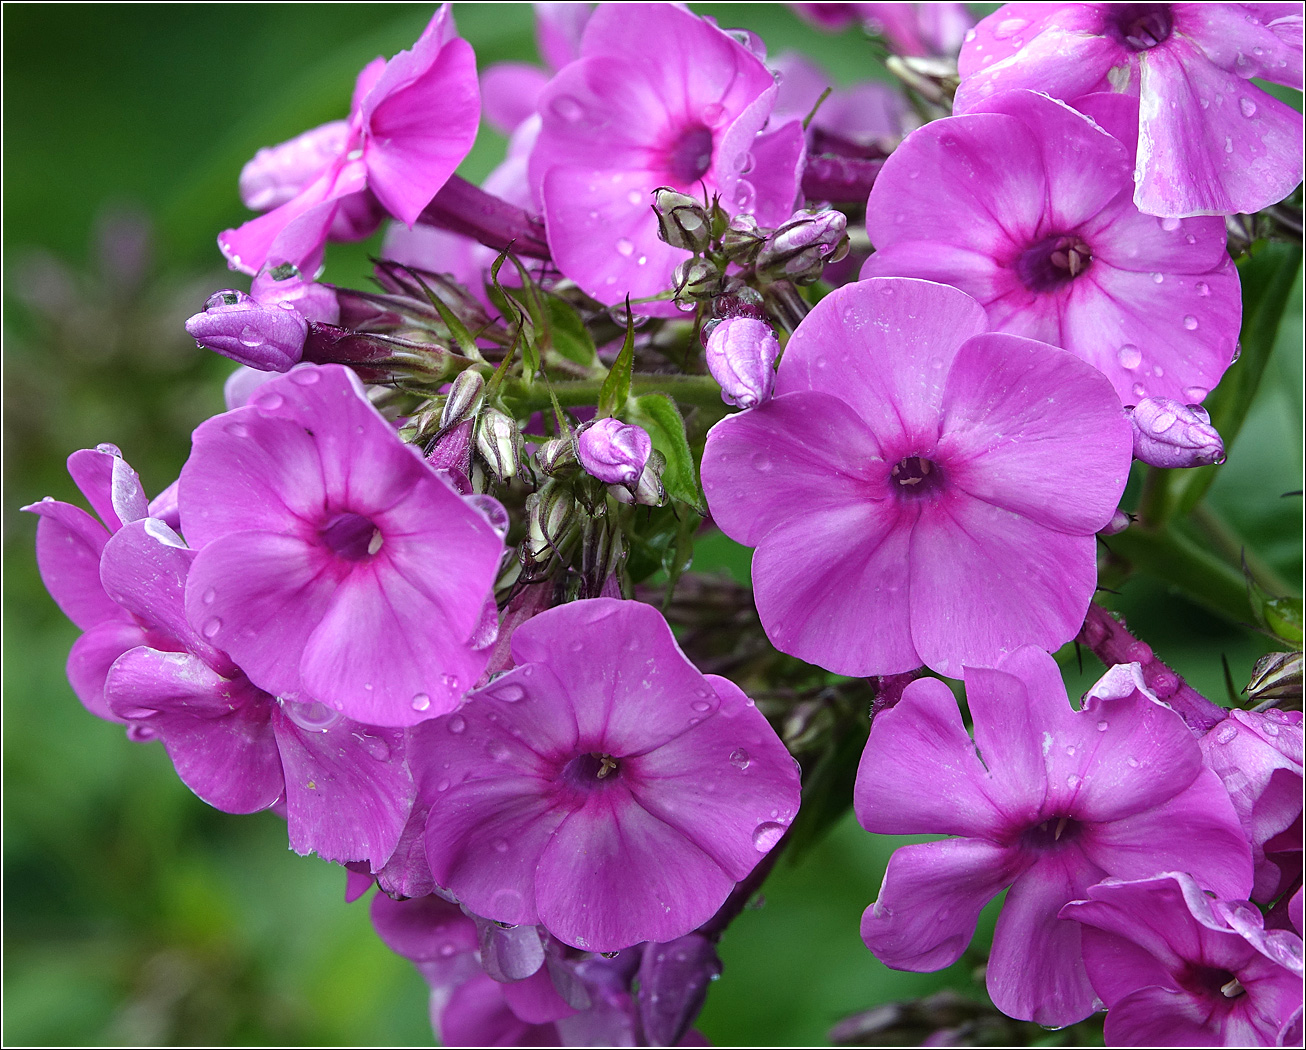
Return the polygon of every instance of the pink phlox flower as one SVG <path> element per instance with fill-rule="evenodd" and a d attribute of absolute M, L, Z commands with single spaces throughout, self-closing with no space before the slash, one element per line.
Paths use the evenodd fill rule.
<path fill-rule="evenodd" d="M 1142 879 L 1110 879 L 1087 889 L 1086 898 L 1066 904 L 1061 915 L 1082 924 L 1083 959 L 1094 990 L 1106 1006 L 1105 1036 L 1108 1046 L 1284 1046 L 1300 1042 L 1303 983 L 1303 946 L 1300 936 L 1287 930 L 1265 930 L 1259 909 L 1237 900 L 1212 900 L 1188 873 L 1173 871 Z"/>
<path fill-rule="evenodd" d="M 1083 95 L 1112 91 L 1128 99 L 1138 117 L 1134 202 L 1144 214 L 1175 217 L 1255 212 L 1284 198 L 1302 178 L 1302 115 L 1257 86 L 1252 77 L 1301 89 L 1303 72 L 1303 15 L 1299 3 L 1060 4 L 1010 3 L 980 22 L 967 36 L 959 61 L 962 81 L 956 95 L 956 113 L 968 113 L 994 94 L 1019 87 L 1040 91 L 1078 106 Z"/>
<path fill-rule="evenodd" d="M 663 185 L 698 197 L 719 195 L 727 211 L 752 213 L 762 225 L 777 225 L 793 212 L 804 154 L 802 125 L 795 120 L 760 137 L 778 90 L 763 62 L 738 38 L 675 4 L 611 4 L 600 6 L 584 29 L 580 59 L 564 67 L 542 91 L 538 102 L 542 125 L 529 165 L 530 186 L 546 221 L 551 253 L 560 270 L 591 295 L 606 303 L 656 296 L 671 289 L 674 267 L 689 255 L 659 240 L 651 193 Z M 644 312 L 675 313 L 673 305 L 649 304 Z"/>
<path fill-rule="evenodd" d="M 1066 348 L 1108 375 L 1125 404 L 1149 396 L 1167 397 L 1184 404 L 1201 403 L 1235 357 L 1241 312 L 1240 280 L 1226 249 L 1225 225 L 1217 218 L 1159 219 L 1140 213 L 1132 202 L 1129 151 L 1112 135 L 1062 103 L 1030 91 L 1011 91 L 978 101 L 966 114 L 931 123 L 911 134 L 885 163 L 869 198 L 867 231 L 876 248 L 861 276 L 911 276 L 953 284 L 984 304 L 993 330 L 1026 336 Z M 1096 110 L 1118 118 L 1119 96 L 1106 96 Z"/>
<path fill-rule="evenodd" d="M 501 62 L 490 65 L 481 76 L 481 90 L 485 120 L 503 135 L 510 135 L 525 120 L 537 112 L 539 96 L 553 74 L 580 57 L 581 38 L 594 8 L 588 3 L 558 3 L 534 3 L 536 44 L 543 66 L 519 62 Z"/>
<path fill-rule="evenodd" d="M 1269 904 L 1302 879 L 1303 713 L 1273 710 L 1262 713 L 1235 711 L 1200 739 L 1205 762 L 1222 778 L 1252 844 L 1257 879 L 1250 898 L 1263 904 Z"/>
<path fill-rule="evenodd" d="M 837 289 L 818 304 L 793 334 L 778 370 L 774 399 L 718 423 L 708 435 L 701 472 L 713 520 L 733 539 L 757 548 L 753 562 L 754 596 L 764 629 L 776 648 L 844 675 L 894 674 L 925 665 L 956 678 L 964 665 L 992 665 L 1005 653 L 1028 643 L 1055 650 L 1078 632 L 1096 584 L 1096 533 L 1111 520 L 1127 477 L 1132 445 L 1130 426 L 1108 381 L 1073 355 L 1027 339 L 989 332 L 980 304 L 952 288 L 917 280 L 875 279 Z"/>
<path fill-rule="evenodd" d="M 1105 702 L 1090 695 L 1080 712 L 1070 707 L 1056 662 L 1045 652 L 1030 646 L 1006 656 L 995 669 L 968 667 L 964 673 L 975 738 L 968 737 L 952 692 L 936 678 L 913 681 L 896 706 L 876 715 L 858 773 L 853 804 L 862 827 L 877 834 L 943 834 L 957 837 L 898 849 L 890 860 L 878 899 L 863 915 L 862 936 L 873 953 L 890 967 L 918 971 L 937 970 L 956 961 L 970 942 L 982 906 L 1009 886 L 987 968 L 987 987 L 996 1006 L 1010 1016 L 1058 1027 L 1080 1020 L 1096 1007 L 1081 954 L 1079 926 L 1056 918 L 1060 909 L 1106 877 L 1143 878 L 1171 869 L 1186 869 L 1205 886 L 1227 897 L 1241 898 L 1251 886 L 1251 856 L 1246 838 L 1219 779 L 1203 766 L 1199 747 L 1179 715 L 1139 692 Z"/>
<path fill-rule="evenodd" d="M 138 476 L 113 444 L 105 444 L 72 453 L 67 460 L 70 474 L 98 517 L 94 517 L 75 505 L 49 498 L 21 509 L 38 515 L 36 550 L 38 568 L 49 593 L 67 617 L 84 632 L 73 645 L 65 670 L 75 694 L 90 713 L 112 722 L 130 723 L 110 710 L 104 699 L 104 682 L 110 666 L 122 653 L 155 637 L 151 623 L 138 620 L 106 592 L 100 576 L 101 556 L 110 538 L 128 524 L 150 517 L 176 528 L 174 493 L 171 487 L 152 502 L 147 500 Z"/>
<path fill-rule="evenodd" d="M 500 535 L 482 511 L 449 488 L 367 400 L 357 379 L 342 366 L 302 366 L 259 387 L 246 406 L 215 417 L 198 427 L 180 482 L 181 513 L 188 538 L 198 551 L 187 583 L 186 610 L 203 637 L 230 654 L 259 687 L 288 700 L 316 702 L 368 725 L 406 726 L 452 709 L 483 671 L 495 625 L 484 617 L 503 548 Z"/>
<path fill-rule="evenodd" d="M 320 265 L 323 246 L 334 227 L 353 239 L 374 229 L 368 194 L 385 210 L 410 226 L 470 150 L 475 138 L 481 108 L 471 45 L 457 36 L 448 3 L 439 9 L 413 48 L 387 61 L 378 57 L 358 75 L 348 120 L 324 126 L 256 157 L 241 176 L 247 199 L 261 205 L 278 203 L 271 212 L 220 235 L 218 243 L 232 268 L 254 275 L 269 264 L 291 263 L 306 274 L 314 274 Z"/>
<path fill-rule="evenodd" d="M 461 709 L 415 730 L 414 764 L 422 796 L 430 805 L 426 850 L 433 877 L 469 908 L 500 923 L 541 925 L 561 942 L 586 951 L 617 951 L 646 940 L 664 942 L 685 935 L 712 916 L 732 889 L 780 839 L 798 807 L 798 775 L 793 762 L 765 719 L 738 688 L 723 678 L 701 675 L 681 653 L 664 619 L 650 605 L 599 597 L 541 611 L 516 629 L 511 642 L 515 668 L 473 693 Z"/>
<path fill-rule="evenodd" d="M 826 88 L 834 88 L 817 109 L 807 129 L 809 147 L 818 135 L 824 145 L 832 139 L 864 148 L 876 146 L 892 148 L 907 130 L 908 110 L 903 96 L 885 81 L 869 79 L 846 88 L 837 87 L 828 73 L 800 52 L 787 51 L 768 61 L 768 65 L 778 76 L 778 93 L 770 121 L 771 127 L 780 127 L 795 119 L 802 120 L 809 116 Z"/>

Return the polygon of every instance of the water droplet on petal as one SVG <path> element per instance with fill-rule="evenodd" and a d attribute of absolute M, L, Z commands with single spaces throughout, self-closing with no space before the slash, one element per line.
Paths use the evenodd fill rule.
<path fill-rule="evenodd" d="M 638 205 L 644 201 L 644 195 L 638 190 L 631 190 L 627 195 L 628 202 L 632 205 Z"/>
<path fill-rule="evenodd" d="M 499 853 L 506 853 L 509 849 L 509 844 L 504 838 L 495 838 L 492 843 L 492 848 Z"/>
<path fill-rule="evenodd" d="M 1103 720 L 1098 722 L 1096 727 L 1098 732 L 1104 732 L 1108 730 L 1109 726 L 1107 721 Z"/>
<path fill-rule="evenodd" d="M 553 100 L 551 107 L 552 113 L 564 121 L 570 123 L 578 122 L 584 114 L 584 108 L 579 101 L 572 97 L 564 95 Z"/>
<path fill-rule="evenodd" d="M 507 683 L 496 690 L 491 696 L 496 699 L 511 703 L 519 701 L 525 697 L 525 691 L 522 686 L 516 683 Z"/>
<path fill-rule="evenodd" d="M 698 700 L 691 703 L 691 707 L 695 712 L 704 713 L 710 710 L 712 705 L 707 701 L 703 700 Z"/>
<path fill-rule="evenodd" d="M 460 715 L 456 714 L 451 716 L 447 724 L 449 732 L 456 735 L 464 732 L 466 728 L 466 720 Z"/>
<path fill-rule="evenodd" d="M 369 756 L 378 761 L 385 762 L 390 758 L 391 752 L 390 748 L 386 742 L 378 737 L 368 737 L 364 738 L 363 745 Z"/>
<path fill-rule="evenodd" d="M 223 622 L 219 617 L 213 617 L 204 624 L 202 631 L 205 638 L 211 640 L 222 630 Z"/>
<path fill-rule="evenodd" d="M 441 680 L 442 684 L 455 693 L 460 691 L 461 683 L 457 676 L 450 674 L 441 674 Z"/>
<path fill-rule="evenodd" d="M 1162 284 L 1164 281 L 1164 275 L 1158 272 L 1154 272 L 1151 276 L 1154 283 L 1158 284 Z"/>
<path fill-rule="evenodd" d="M 1184 394 L 1190 403 L 1198 404 L 1208 396 L 1209 392 L 1206 388 L 1199 386 L 1191 386 L 1184 389 Z"/>
<path fill-rule="evenodd" d="M 1217 730 L 1215 738 L 1216 742 L 1220 744 L 1227 744 L 1234 740 L 1238 734 L 1237 726 L 1230 721 L 1226 720 L 1224 724 Z"/>
<path fill-rule="evenodd" d="M 1183 320 L 1183 327 L 1187 330 L 1192 331 L 1197 329 L 1199 323 L 1197 318 L 1193 315 L 1186 315 Z"/>
<path fill-rule="evenodd" d="M 1196 283 L 1195 287 L 1197 294 L 1201 297 L 1209 297 L 1211 293 L 1208 282 L 1200 281 Z"/>
<path fill-rule="evenodd" d="M 1225 141 L 1224 150 L 1227 154 L 1231 154 L 1234 148 L 1232 139 L 1230 136 L 1226 136 Z"/>
<path fill-rule="evenodd" d="M 1255 115 L 1257 107 L 1255 103 L 1250 99 L 1245 97 L 1240 100 L 1239 106 L 1240 110 L 1245 117 L 1251 117 Z"/>
<path fill-rule="evenodd" d="M 764 822 L 757 827 L 752 834 L 752 838 L 755 848 L 760 852 L 765 853 L 770 851 L 784 835 L 786 829 L 783 825 L 772 822 Z"/>
<path fill-rule="evenodd" d="M 720 119 L 725 113 L 725 107 L 718 103 L 711 103 L 703 107 L 701 114 L 701 118 L 704 123 L 710 126 Z"/>
<path fill-rule="evenodd" d="M 303 386 L 307 386 L 315 384 L 319 381 L 320 375 L 318 371 L 314 368 L 301 368 L 291 371 L 290 376 L 291 380 L 297 384 Z"/>
<path fill-rule="evenodd" d="M 1132 388 L 1132 392 L 1135 397 L 1142 398 L 1146 396 L 1145 388 L 1142 383 L 1135 383 Z"/>
<path fill-rule="evenodd" d="M 203 592 L 201 599 L 204 605 L 212 604 L 216 600 L 217 594 L 216 590 L 214 588 L 210 587 Z"/>
<path fill-rule="evenodd" d="M 446 958 L 451 957 L 456 951 L 455 945 L 450 942 L 445 942 L 439 946 L 438 953 L 441 957 Z"/>
<path fill-rule="evenodd" d="M 634 250 L 634 245 L 632 241 L 623 237 L 616 241 L 616 249 L 618 253 L 624 256 L 630 256 Z"/>
<path fill-rule="evenodd" d="M 430 708 L 431 700 L 428 694 L 424 693 L 418 693 L 412 697 L 411 705 L 414 710 L 420 711 L 424 711 Z"/>
<path fill-rule="evenodd" d="M 1002 40 L 1007 39 L 1022 31 L 1028 24 L 1028 20 L 1021 18 L 1009 18 L 999 22 L 993 32 L 994 38 Z"/>
<path fill-rule="evenodd" d="M 283 699 L 279 701 L 285 713 L 295 725 L 308 732 L 323 733 L 328 731 L 340 722 L 344 717 L 342 713 L 316 701 L 304 703 Z"/>
<path fill-rule="evenodd" d="M 258 395 L 254 400 L 254 404 L 259 408 L 271 411 L 275 411 L 283 406 L 285 401 L 284 397 L 280 394 L 274 391 Z"/>
<path fill-rule="evenodd" d="M 246 425 L 239 423 L 229 423 L 224 427 L 224 431 L 234 437 L 241 438 L 248 437 L 250 432 Z"/>
<path fill-rule="evenodd" d="M 1181 219 L 1174 217 L 1166 217 L 1159 220 L 1161 229 L 1167 232 L 1173 232 L 1179 229 L 1181 225 Z"/>
<path fill-rule="evenodd" d="M 436 791 L 441 792 L 447 791 L 450 788 L 451 784 L 450 780 L 446 779 L 442 779 L 436 784 Z"/>
<path fill-rule="evenodd" d="M 729 759 L 732 766 L 741 770 L 747 769 L 751 763 L 751 759 L 746 750 L 742 748 L 738 748 L 731 752 Z"/>
<path fill-rule="evenodd" d="M 758 453 L 752 457 L 752 466 L 759 471 L 766 472 L 772 469 L 773 464 L 770 458 L 764 454 Z"/>
<path fill-rule="evenodd" d="M 1142 359 L 1142 354 L 1138 347 L 1133 344 L 1125 344 L 1118 350 L 1118 359 L 1121 366 L 1131 370 L 1136 369 L 1141 365 Z"/>
<path fill-rule="evenodd" d="M 1068 790 L 1073 791 L 1077 790 L 1082 782 L 1082 778 L 1074 774 L 1070 774 L 1066 779 L 1066 785 Z"/>

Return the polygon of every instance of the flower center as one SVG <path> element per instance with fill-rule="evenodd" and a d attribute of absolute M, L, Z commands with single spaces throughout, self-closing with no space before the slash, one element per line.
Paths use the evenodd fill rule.
<path fill-rule="evenodd" d="M 578 756 L 567 763 L 562 772 L 563 779 L 572 786 L 582 790 L 592 790 L 605 781 L 615 781 L 619 773 L 619 762 L 607 753 L 591 752 Z"/>
<path fill-rule="evenodd" d="M 1067 816 L 1061 815 L 1049 817 L 1041 823 L 1027 829 L 1023 834 L 1022 839 L 1025 846 L 1038 852 L 1044 852 L 1055 849 L 1077 838 L 1082 830 L 1080 822 Z"/>
<path fill-rule="evenodd" d="M 1017 259 L 1015 268 L 1019 277 L 1027 289 L 1036 292 L 1045 292 L 1053 290 L 1069 282 L 1089 268 L 1092 260 L 1091 250 L 1083 240 L 1073 235 L 1057 234 L 1048 237 L 1026 249 Z"/>
<path fill-rule="evenodd" d="M 1149 50 L 1165 42 L 1173 32 L 1174 20 L 1170 4 L 1146 4 L 1130 3 L 1113 6 L 1108 16 L 1108 32 L 1120 43 L 1136 52 Z"/>
<path fill-rule="evenodd" d="M 1176 977 L 1177 983 L 1190 993 L 1218 1003 L 1224 1000 L 1230 1000 L 1244 994 L 1245 990 L 1235 974 L 1231 971 L 1216 967 L 1206 966 L 1196 963 L 1189 963 Z"/>
<path fill-rule="evenodd" d="M 933 491 L 939 487 L 942 475 L 936 463 L 919 455 L 905 458 L 892 468 L 890 473 L 891 479 L 903 493 L 917 495 Z"/>
<path fill-rule="evenodd" d="M 698 181 L 711 168 L 713 144 L 712 131 L 703 125 L 693 125 L 683 131 L 669 149 L 667 159 L 669 174 L 682 185 L 689 186 Z"/>
<path fill-rule="evenodd" d="M 381 532 L 369 518 L 352 512 L 335 515 L 319 532 L 322 541 L 337 555 L 349 561 L 360 561 L 377 553 L 384 543 Z"/>

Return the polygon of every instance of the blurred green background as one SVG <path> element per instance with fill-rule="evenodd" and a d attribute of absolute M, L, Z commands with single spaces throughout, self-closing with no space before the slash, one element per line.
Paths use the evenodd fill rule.
<path fill-rule="evenodd" d="M 6 6 L 4 13 L 4 1041 L 9 1044 L 430 1044 L 424 983 L 374 937 L 363 904 L 344 905 L 342 870 L 287 852 L 283 824 L 269 814 L 237 818 L 208 809 L 178 783 L 161 746 L 129 744 L 120 728 L 88 717 L 66 685 L 62 666 L 76 633 L 44 592 L 31 557 L 36 520 L 17 509 L 45 495 L 79 500 L 62 464 L 70 451 L 108 440 L 120 445 L 153 494 L 177 476 L 193 426 L 222 407 L 220 385 L 231 363 L 195 349 L 180 325 L 213 290 L 232 284 L 213 241 L 218 230 L 247 218 L 236 191 L 238 169 L 258 149 L 346 113 L 354 75 L 368 59 L 411 45 L 431 14 L 428 6 L 335 5 Z M 875 895 L 893 841 L 873 839 L 849 820 L 796 864 L 784 860 L 765 888 L 766 905 L 744 913 L 722 943 L 726 978 L 714 986 L 700 1027 L 716 1044 L 822 1044 L 830 1025 L 848 1013 L 951 984 L 973 994 L 972 959 L 940 975 L 893 974 L 870 958 L 857 935 L 860 912 Z M 1300 578 L 1300 498 L 1281 494 L 1301 488 L 1301 279 L 1253 412 L 1208 498 L 1250 549 L 1288 581 Z M 1176 597 L 1160 584 L 1136 577 L 1117 599 L 1137 631 L 1197 686 L 1223 696 L 1222 653 L 1240 686 L 1269 641 Z M 818 58 L 841 84 L 876 74 L 867 42 L 854 33 L 823 37 L 780 6 L 706 4 L 694 8 L 761 34 L 773 53 L 796 47 Z M 534 57 L 532 16 L 527 5 L 458 5 L 456 16 L 481 63 Z M 328 279 L 361 285 L 372 244 L 332 247 Z M 500 160 L 504 141 L 486 130 L 462 171 L 477 180 Z M 747 556 L 720 541 L 705 545 L 698 563 L 746 571 Z M 1100 670 L 1088 656 L 1082 674 L 1069 664 L 1070 693 L 1081 692 Z"/>

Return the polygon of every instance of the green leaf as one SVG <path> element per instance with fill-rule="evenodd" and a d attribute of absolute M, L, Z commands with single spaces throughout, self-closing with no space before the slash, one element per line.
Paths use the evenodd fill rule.
<path fill-rule="evenodd" d="M 474 361 L 484 361 L 471 332 L 452 310 L 428 285 L 418 273 L 410 268 L 404 267 L 404 272 L 417 281 L 433 307 L 434 307 L 456 343 L 465 356 Z"/>
<path fill-rule="evenodd" d="M 625 340 L 620 351 L 600 389 L 596 418 L 606 418 L 620 413 L 625 407 L 629 396 L 634 357 L 634 325 L 628 297 L 626 303 L 627 327 Z"/>
<path fill-rule="evenodd" d="M 1301 647 L 1303 640 L 1303 610 L 1302 599 L 1287 597 L 1269 599 L 1263 604 L 1262 613 L 1266 627 L 1283 641 L 1296 647 Z"/>
<path fill-rule="evenodd" d="M 594 341 L 579 314 L 569 303 L 555 296 L 545 295 L 545 301 L 553 349 L 562 357 L 576 364 L 593 369 L 601 366 Z"/>
<path fill-rule="evenodd" d="M 523 365 L 523 382 L 530 387 L 539 368 L 539 353 L 536 344 L 536 327 L 533 321 L 533 315 L 529 314 L 516 299 L 506 293 L 500 283 L 498 276 L 505 261 L 511 257 L 526 281 L 530 279 L 524 270 L 507 249 L 498 256 L 490 270 L 490 283 L 487 287 L 487 291 L 505 319 L 515 315 L 518 322 L 518 338 L 516 342 L 520 345 Z"/>
<path fill-rule="evenodd" d="M 652 393 L 631 399 L 624 417 L 630 422 L 640 425 L 649 433 L 655 449 L 667 459 L 662 481 L 668 495 L 690 506 L 701 514 L 707 514 L 694 459 L 686 435 L 684 421 L 674 403 L 666 394 Z"/>

